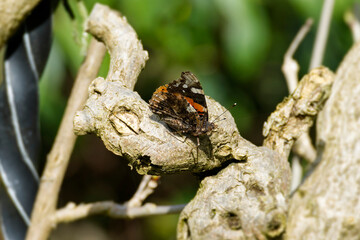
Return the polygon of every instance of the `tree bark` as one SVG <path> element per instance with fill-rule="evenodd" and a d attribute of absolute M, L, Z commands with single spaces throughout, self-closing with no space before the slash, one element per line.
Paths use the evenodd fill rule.
<path fill-rule="evenodd" d="M 181 171 L 206 172 L 206 176 L 202 181 L 198 193 L 181 214 L 178 226 L 178 239 L 262 239 L 280 237 L 286 232 L 285 238 L 290 239 L 304 238 L 309 239 L 339 239 L 356 237 L 360 226 L 359 218 L 356 214 L 360 207 L 357 196 L 360 182 L 360 175 L 356 174 L 359 158 L 358 135 L 359 88 L 357 84 L 358 76 L 360 45 L 355 46 L 344 60 L 337 73 L 335 86 L 329 101 L 318 120 L 318 160 L 323 159 L 295 194 L 293 198 L 289 199 L 290 171 L 287 159 L 294 141 L 312 125 L 314 119 L 328 98 L 333 80 L 333 74 L 325 68 L 319 68 L 312 71 L 302 80 L 294 93 L 283 101 L 269 118 L 264 127 L 264 147 L 256 147 L 241 137 L 230 114 L 207 136 L 202 139 L 198 158 L 193 157 L 197 146 L 195 140 L 174 134 L 149 110 L 148 105 L 137 93 L 132 90 L 140 70 L 144 65 L 148 55 L 139 42 L 130 52 L 136 56 L 136 72 L 131 71 L 133 61 L 121 62 L 119 53 L 129 49 L 118 49 L 118 42 L 127 40 L 111 36 L 122 36 L 123 33 L 111 32 L 112 15 L 102 17 L 98 15 L 93 22 L 89 21 L 90 32 L 105 43 L 111 55 L 111 63 L 109 73 L 106 79 L 96 78 L 89 89 L 90 96 L 84 109 L 76 114 L 73 125 L 77 134 L 95 133 L 103 140 L 106 147 L 116 154 L 125 157 L 140 174 L 167 174 Z M 208 97 L 210 119 L 222 112 L 224 108 Z"/>
<path fill-rule="evenodd" d="M 130 27 L 124 28 L 118 27 L 127 23 L 126 18 L 104 6 L 97 4 L 89 17 L 88 24 L 88 31 L 105 44 L 109 51 L 111 59 L 109 71 L 106 79 L 98 78 L 93 81 L 89 89 L 89 97 L 83 110 L 77 112 L 74 119 L 74 132 L 79 135 L 94 133 L 99 136 L 109 150 L 129 161 L 130 165 L 136 169 L 140 174 L 148 174 L 157 175 L 173 173 L 184 171 L 201 172 L 218 168 L 229 161 L 240 161 L 245 158 L 248 146 L 238 132 L 234 119 L 228 111 L 223 115 L 225 119 L 216 123 L 216 129 L 206 136 L 201 136 L 201 143 L 198 149 L 196 138 L 189 136 L 182 136 L 171 131 L 156 115 L 152 113 L 148 105 L 133 89 L 140 71 L 145 65 L 148 55 L 143 49 L 141 43 L 137 38 L 134 30 Z M 225 108 L 211 98 L 207 97 L 211 121 L 224 112 Z"/>
<path fill-rule="evenodd" d="M 360 225 L 360 203 L 359 199 L 360 191 L 360 176 L 359 172 L 360 160 L 360 123 L 359 119 L 360 113 L 360 44 L 356 44 L 349 52 L 338 69 L 330 97 L 323 110 L 319 115 L 317 125 L 317 143 L 318 149 L 317 160 L 318 164 L 314 170 L 306 179 L 304 183 L 296 192 L 290 204 L 289 219 L 286 235 L 286 239 L 359 239 Z"/>
<path fill-rule="evenodd" d="M 323 106 L 329 95 L 333 79 L 333 73 L 324 67 L 315 69 L 305 76 L 292 95 L 284 100 L 271 115 L 264 126 L 264 147 L 255 146 L 241 137 L 229 112 L 225 114 L 226 120 L 218 122 L 216 127 L 209 135 L 202 138 L 197 157 L 195 153 L 197 145 L 194 139 L 172 133 L 150 110 L 147 104 L 133 89 L 138 74 L 148 57 L 133 31 L 116 31 L 116 27 L 126 22 L 125 18 L 103 6 L 95 5 L 99 11 L 94 11 L 90 16 L 88 23 L 89 32 L 104 42 L 109 50 L 111 58 L 110 68 L 106 79 L 98 78 L 93 81 L 89 89 L 89 98 L 84 109 L 76 113 L 74 120 L 74 129 L 77 134 L 95 133 L 102 139 L 106 147 L 114 153 L 123 157 L 141 174 L 165 174 L 183 171 L 190 171 L 195 173 L 206 172 L 198 193 L 181 214 L 178 226 L 178 239 L 262 239 L 282 236 L 287 226 L 287 220 L 290 179 L 291 174 L 288 162 L 288 157 L 294 141 L 312 125 L 314 119 Z M 210 116 L 210 120 L 224 111 L 223 107 L 207 96 Z M 137 42 L 129 49 L 127 42 Z M 131 70 L 136 65 L 136 71 Z M 130 57 L 123 58 L 124 54 Z"/>
<path fill-rule="evenodd" d="M 178 239 L 263 239 L 279 237 L 284 233 L 287 222 L 288 200 L 290 188 L 291 174 L 288 159 L 291 147 L 296 139 L 308 130 L 318 112 L 322 107 L 329 95 L 333 79 L 333 73 L 324 67 L 313 70 L 301 80 L 293 94 L 284 100 L 270 116 L 264 126 L 264 134 L 265 138 L 263 147 L 257 147 L 248 143 L 247 144 L 252 146 L 246 155 L 246 161 L 238 163 L 233 163 L 215 175 L 204 178 L 195 197 L 185 208 L 181 214 L 178 226 Z M 246 144 L 239 146 L 240 150 Z"/>

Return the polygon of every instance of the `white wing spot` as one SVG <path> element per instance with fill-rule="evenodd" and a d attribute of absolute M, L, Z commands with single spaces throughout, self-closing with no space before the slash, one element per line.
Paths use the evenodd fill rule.
<path fill-rule="evenodd" d="M 197 112 L 195 108 L 189 104 L 186 109 L 187 109 L 188 112 Z"/>
<path fill-rule="evenodd" d="M 200 89 L 192 87 L 191 90 L 192 92 L 198 94 L 202 94 L 203 91 Z"/>

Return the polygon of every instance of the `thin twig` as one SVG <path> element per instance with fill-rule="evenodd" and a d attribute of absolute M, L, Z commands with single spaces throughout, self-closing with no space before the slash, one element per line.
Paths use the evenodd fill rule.
<path fill-rule="evenodd" d="M 282 66 L 282 70 L 284 74 L 287 84 L 290 95 L 294 91 L 298 83 L 298 75 L 299 67 L 297 61 L 292 57 L 300 44 L 303 40 L 310 29 L 313 23 L 313 19 L 308 19 L 305 23 L 301 28 L 295 37 L 286 53 L 284 57 L 284 62 Z M 292 178 L 291 191 L 297 187 L 300 184 L 302 176 L 302 168 L 299 162 L 299 156 L 306 157 L 307 160 L 309 156 L 304 156 L 298 153 L 307 153 L 311 154 L 311 156 L 316 155 L 315 150 L 312 146 L 310 140 L 310 145 L 304 143 L 309 143 L 309 136 L 307 132 L 301 136 L 295 143 L 293 147 L 293 150 L 298 156 L 294 156 L 292 159 Z"/>
<path fill-rule="evenodd" d="M 105 54 L 106 50 L 104 45 L 93 38 L 89 47 L 88 54 L 84 62 L 79 71 L 76 79 L 59 129 L 51 151 L 48 156 L 45 168 L 42 176 L 31 219 L 31 224 L 26 239 L 30 240 L 40 240 L 47 239 L 51 229 L 52 225 L 50 218 L 56 210 L 57 201 L 59 192 L 77 136 L 73 132 L 73 118 L 75 113 L 86 101 L 88 94 L 88 87 L 90 83 L 97 75 L 103 58 Z"/>
<path fill-rule="evenodd" d="M 314 68 L 320 66 L 323 60 L 324 52 L 328 35 L 330 23 L 334 2 L 334 0 L 324 0 L 320 21 L 317 32 L 316 37 L 314 48 L 312 54 L 309 70 Z M 311 139 L 308 132 L 302 135 L 295 143 L 293 147 L 293 151 L 299 156 L 304 157 L 307 161 L 312 162 L 315 160 L 316 155 L 316 151 L 314 147 L 311 142 Z M 301 180 L 302 174 L 294 174 L 302 171 L 300 164 L 294 164 L 292 169 L 293 173 L 292 185 L 294 186 L 300 184 Z M 289 90 L 292 90 L 290 86 L 294 80 L 288 80 L 292 81 L 288 86 Z"/>
<path fill-rule="evenodd" d="M 296 155 L 292 157 L 292 167 L 291 165 L 292 173 L 292 179 L 291 183 L 290 192 L 293 192 L 298 187 L 301 182 L 303 171 L 302 172 L 302 167 L 300 164 L 300 160 L 299 156 Z"/>
<path fill-rule="evenodd" d="M 276 110 L 270 115 L 264 124 L 263 135 L 265 137 L 263 145 L 275 150 L 281 154 L 285 158 L 287 158 L 291 149 L 294 140 L 298 139 L 313 123 L 316 114 L 320 111 L 329 95 L 333 81 L 334 75 L 330 70 L 324 67 L 320 67 L 312 70 L 306 75 L 302 79 L 293 93 L 281 103 L 277 106 Z"/>
<path fill-rule="evenodd" d="M 313 23 L 313 21 L 310 17 L 301 28 L 295 37 L 287 51 L 284 56 L 284 61 L 282 66 L 282 70 L 284 74 L 290 94 L 294 91 L 297 85 L 298 81 L 298 76 L 297 76 L 299 69 L 298 63 L 293 59 L 293 56 L 295 52 L 309 31 Z"/>
<path fill-rule="evenodd" d="M 310 70 L 321 65 L 322 63 L 328 35 L 331 17 L 333 12 L 334 0 L 324 0 L 324 4 L 323 4 L 320 22 L 318 26 L 314 48 L 312 54 L 309 70 Z"/>
<path fill-rule="evenodd" d="M 142 179 L 141 183 L 140 183 L 138 188 L 136 192 L 132 198 L 128 201 L 126 205 L 129 207 L 140 207 L 145 199 L 151 194 L 155 191 L 154 190 L 158 185 L 158 181 L 160 177 L 158 176 L 145 175 Z"/>
<path fill-rule="evenodd" d="M 313 68 L 321 65 L 322 60 L 328 34 L 333 5 L 334 4 L 333 0 L 325 0 L 324 3 L 320 22 L 317 33 L 316 40 L 309 69 L 313 69 Z M 308 23 L 309 19 L 306 24 L 301 29 L 291 45 L 285 56 L 284 60 L 283 71 L 288 84 L 290 94 L 296 86 L 297 82 L 297 77 L 298 67 L 297 62 L 290 57 L 294 52 L 299 42 L 303 36 L 307 32 L 306 30 Z M 307 161 L 312 162 L 314 161 L 316 154 L 316 150 L 312 144 L 308 132 L 298 139 L 295 143 L 293 147 L 293 151 L 300 156 L 304 157 Z"/>
<path fill-rule="evenodd" d="M 53 223 L 69 222 L 81 219 L 92 215 L 99 214 L 105 214 L 113 218 L 134 218 L 150 216 L 159 215 L 179 213 L 185 206 L 185 204 L 177 205 L 162 206 L 158 206 L 152 203 L 148 203 L 140 207 L 130 207 L 126 205 L 118 204 L 111 201 L 106 201 L 102 202 L 98 202 L 86 204 L 81 204 L 76 206 L 74 203 L 70 203 L 65 207 L 56 211 L 56 212 L 52 219 Z"/>
<path fill-rule="evenodd" d="M 344 17 L 345 19 L 345 21 L 349 27 L 351 31 L 354 43 L 359 41 L 360 37 L 360 23 L 354 14 L 350 10 L 346 12 Z"/>
<path fill-rule="evenodd" d="M 308 132 L 299 137 L 299 138 L 294 144 L 292 150 L 295 154 L 305 159 L 307 162 L 312 163 L 315 161 L 316 157 L 316 150 L 313 144 Z"/>

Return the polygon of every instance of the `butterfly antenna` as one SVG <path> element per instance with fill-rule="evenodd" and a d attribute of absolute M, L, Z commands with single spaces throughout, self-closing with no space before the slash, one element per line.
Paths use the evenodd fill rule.
<path fill-rule="evenodd" d="M 227 112 L 229 111 L 227 108 L 226 110 L 215 118 L 211 123 L 215 123 L 217 121 L 221 121 L 227 119 L 225 118 L 219 120 L 218 119 Z M 236 103 L 235 103 L 231 106 L 234 107 L 238 104 Z"/>

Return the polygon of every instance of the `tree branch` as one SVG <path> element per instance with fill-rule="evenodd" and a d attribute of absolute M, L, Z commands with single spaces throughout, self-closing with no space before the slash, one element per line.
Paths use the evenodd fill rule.
<path fill-rule="evenodd" d="M 313 20 L 309 18 L 301 28 L 293 40 L 289 47 L 284 56 L 284 59 L 282 67 L 282 71 L 285 77 L 287 83 L 288 89 L 290 94 L 294 91 L 298 83 L 298 75 L 299 67 L 297 62 L 293 57 L 297 49 L 309 31 L 313 23 Z"/>
<path fill-rule="evenodd" d="M 264 145 L 276 151 L 284 157 L 289 155 L 289 152 L 294 141 L 312 125 L 315 116 L 320 111 L 329 95 L 333 81 L 333 73 L 326 68 L 321 67 L 313 70 L 301 80 L 296 89 L 291 95 L 278 105 L 276 111 L 272 113 L 264 125 L 263 134 L 265 136 Z"/>
<path fill-rule="evenodd" d="M 298 83 L 298 76 L 297 76 L 299 69 L 297 62 L 293 59 L 293 55 L 301 42 L 310 28 L 313 22 L 311 19 L 308 19 L 302 27 L 294 39 L 286 53 L 284 57 L 284 62 L 282 66 L 282 70 L 284 74 L 287 84 L 289 90 L 289 94 L 293 92 Z M 316 155 L 316 151 L 314 147 L 311 142 L 311 140 L 308 131 L 301 136 L 299 138 L 295 143 L 292 149 L 294 153 L 310 162 L 314 162 Z M 299 183 L 300 179 L 294 180 Z M 295 164 L 293 166 L 299 166 L 301 165 Z"/>
<path fill-rule="evenodd" d="M 286 225 L 291 172 L 287 159 L 293 142 L 310 127 L 314 118 L 323 105 L 328 96 L 333 79 L 333 74 L 327 68 L 319 68 L 312 71 L 302 79 L 293 94 L 278 105 L 276 110 L 268 119 L 264 127 L 264 147 L 249 146 L 246 154 L 247 160 L 240 163 L 233 163 L 220 171 L 215 175 L 204 178 L 195 197 L 185 208 L 181 214 L 178 226 L 178 239 L 262 239 L 279 237 L 285 230 Z"/>
<path fill-rule="evenodd" d="M 297 61 L 293 57 L 294 54 L 301 42 L 303 40 L 310 29 L 313 23 L 312 19 L 308 19 L 299 31 L 291 44 L 284 57 L 284 61 L 282 66 L 282 70 L 284 74 L 290 94 L 294 91 L 298 83 L 298 75 L 299 67 Z M 300 184 L 302 177 L 302 168 L 300 164 L 300 160 L 299 156 L 304 158 L 308 161 L 311 162 L 315 161 L 316 151 L 311 142 L 311 140 L 308 131 L 301 136 L 297 140 L 294 144 L 292 148 L 293 151 L 296 155 L 292 159 L 292 177 L 291 192 Z"/>
<path fill-rule="evenodd" d="M 109 50 L 111 58 L 109 72 L 106 79 L 100 78 L 95 79 L 89 89 L 89 98 L 84 109 L 76 113 L 74 120 L 74 130 L 76 134 L 96 133 L 101 138 L 107 148 L 114 153 L 127 159 L 134 168 L 141 174 L 147 174 L 158 175 L 183 171 L 201 172 L 219 167 L 227 161 L 232 160 L 242 160 L 247 152 L 245 141 L 239 134 L 234 121 L 230 113 L 224 113 L 226 120 L 218 122 L 216 129 L 208 136 L 204 136 L 200 139 L 202 143 L 199 148 L 199 158 L 197 159 L 197 149 L 196 138 L 181 136 L 175 134 L 151 112 L 147 104 L 137 93 L 132 91 L 137 77 L 147 58 L 147 52 L 142 50 L 141 44 L 132 28 L 128 27 L 117 31 L 117 27 L 125 25 L 126 19 L 105 7 L 97 4 L 94 8 L 99 10 L 94 12 L 89 16 L 88 26 L 89 32 L 103 41 Z M 206 98 L 210 114 L 210 121 L 226 110 L 222 106 L 210 98 Z M 128 44 L 135 39 L 136 45 Z M 242 146 L 241 151 L 238 146 Z"/>
<path fill-rule="evenodd" d="M 87 21 L 87 31 L 95 37 L 103 42 L 109 51 L 110 57 L 110 65 L 106 81 L 120 83 L 124 88 L 133 89 L 138 76 L 145 65 L 146 60 L 148 59 L 148 55 L 147 51 L 144 51 L 141 42 L 137 37 L 136 33 L 132 27 L 128 23 L 125 17 L 121 16 L 119 12 L 112 10 L 108 7 L 100 4 L 96 4 Z"/>
<path fill-rule="evenodd" d="M 150 203 L 148 203 L 140 207 L 130 207 L 126 205 L 117 204 L 111 201 L 105 201 L 103 202 L 98 202 L 87 204 L 81 204 L 76 206 L 74 203 L 70 203 L 65 207 L 56 211 L 55 215 L 52 218 L 51 222 L 55 224 L 75 221 L 84 218 L 91 216 L 91 215 L 102 214 L 108 215 L 109 217 L 116 218 L 135 218 L 151 216 L 158 215 L 171 214 L 178 213 L 184 208 L 185 204 L 181 205 L 160 206 Z"/>
<path fill-rule="evenodd" d="M 360 40 L 360 23 L 354 14 L 354 13 L 349 10 L 345 13 L 345 16 L 344 16 L 346 24 L 348 25 L 350 29 L 352 34 L 354 44 Z"/>
<path fill-rule="evenodd" d="M 336 76 L 330 97 L 323 110 L 319 115 L 317 122 L 317 144 L 323 148 L 318 148 L 318 157 L 320 161 L 314 170 L 296 192 L 291 202 L 289 216 L 286 239 L 356 239 L 360 230 L 359 218 L 357 214 L 360 210 L 359 198 L 360 176 L 358 172 L 360 160 L 360 147 L 359 122 L 358 117 L 360 113 L 360 90 L 359 86 L 360 76 L 360 45 L 356 44 L 345 57 L 337 71 Z"/>
<path fill-rule="evenodd" d="M 319 67 L 322 63 L 323 58 L 327 40 L 332 12 L 333 12 L 334 0 L 324 0 L 324 4 L 323 4 L 321 16 L 317 31 L 316 38 L 310 64 L 309 70 L 310 70 L 316 67 Z"/>
<path fill-rule="evenodd" d="M 138 188 L 136 192 L 132 198 L 128 201 L 126 205 L 129 207 L 137 207 L 141 206 L 144 200 L 150 195 L 154 192 L 154 190 L 158 185 L 159 176 L 155 176 L 145 175 L 142 179 L 141 183 L 140 183 Z"/>
<path fill-rule="evenodd" d="M 31 240 L 41 240 L 46 239 L 49 234 L 52 227 L 52 223 L 50 220 L 51 215 L 55 212 L 59 192 L 68 163 L 75 143 L 76 137 L 72 131 L 73 119 L 76 110 L 78 110 L 84 103 L 88 94 L 87 93 L 87 89 L 90 82 L 92 80 L 96 77 L 106 50 L 103 44 L 94 40 L 92 40 L 88 50 L 88 54 L 84 62 L 79 71 L 76 79 L 59 129 L 52 149 L 48 156 L 45 168 L 41 180 L 38 192 L 31 217 L 31 224 L 26 239 Z"/>

